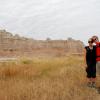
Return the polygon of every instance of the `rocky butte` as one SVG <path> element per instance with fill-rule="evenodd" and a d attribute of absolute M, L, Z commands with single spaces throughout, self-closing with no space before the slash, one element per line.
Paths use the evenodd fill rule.
<path fill-rule="evenodd" d="M 75 40 L 71 38 L 69 38 L 66 40 L 52 40 L 49 38 L 46 39 L 48 40 L 35 40 L 30 38 L 20 37 L 18 34 L 14 35 L 12 33 L 8 32 L 5 30 L 0 30 L 0 56 L 20 56 L 29 55 L 33 56 L 40 55 L 62 55 L 70 53 L 75 54 L 82 54 L 83 52 L 84 45 L 82 41 L 78 40 Z"/>

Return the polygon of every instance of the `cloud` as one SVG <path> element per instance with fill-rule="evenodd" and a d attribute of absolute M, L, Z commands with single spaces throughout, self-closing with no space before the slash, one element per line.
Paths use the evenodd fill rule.
<path fill-rule="evenodd" d="M 87 38 L 97 32 L 97 35 L 100 36 L 100 27 L 99 29 L 100 23 L 100 1 L 98 0 L 88 0 L 84 1 L 80 0 L 28 0 L 30 1 L 26 0 L 0 0 L 0 24 L 1 28 L 4 28 L 11 32 L 18 33 L 25 36 L 32 37 L 38 39 L 44 39 L 48 37 L 55 38 L 53 39 L 58 39 L 60 38 L 65 39 L 70 36 L 71 37 L 85 41 L 86 41 Z M 84 35 L 87 35 L 87 37 L 84 37 Z"/>

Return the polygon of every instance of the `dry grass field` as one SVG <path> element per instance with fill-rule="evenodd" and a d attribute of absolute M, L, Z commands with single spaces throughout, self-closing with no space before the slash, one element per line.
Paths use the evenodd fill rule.
<path fill-rule="evenodd" d="M 0 62 L 0 100 L 100 100 L 100 96 L 99 95 L 96 91 L 95 89 L 87 87 L 86 84 L 86 79 L 85 77 L 86 75 L 83 62 L 83 57 L 75 56 L 73 56 L 68 57 L 39 57 L 30 59 L 28 58 L 22 58 L 16 61 L 2 62 Z"/>

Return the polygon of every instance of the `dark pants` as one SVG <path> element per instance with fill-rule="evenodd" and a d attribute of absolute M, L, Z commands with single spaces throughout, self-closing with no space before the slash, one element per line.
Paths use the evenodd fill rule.
<path fill-rule="evenodd" d="M 96 78 L 96 64 L 87 64 L 86 73 L 87 71 L 87 78 Z"/>

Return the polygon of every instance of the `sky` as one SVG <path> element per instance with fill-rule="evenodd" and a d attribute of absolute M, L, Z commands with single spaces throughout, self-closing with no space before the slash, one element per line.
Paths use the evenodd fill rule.
<path fill-rule="evenodd" d="M 13 33 L 14 34 L 18 34 L 21 36 L 30 37 L 36 39 L 45 39 L 48 37 L 52 39 L 66 39 L 69 37 L 71 37 L 77 40 L 81 40 L 82 41 L 86 44 L 88 39 L 89 38 L 94 35 L 97 35 L 100 39 L 100 0 L 0 0 L 0 29 L 5 29 L 8 31 Z"/>

